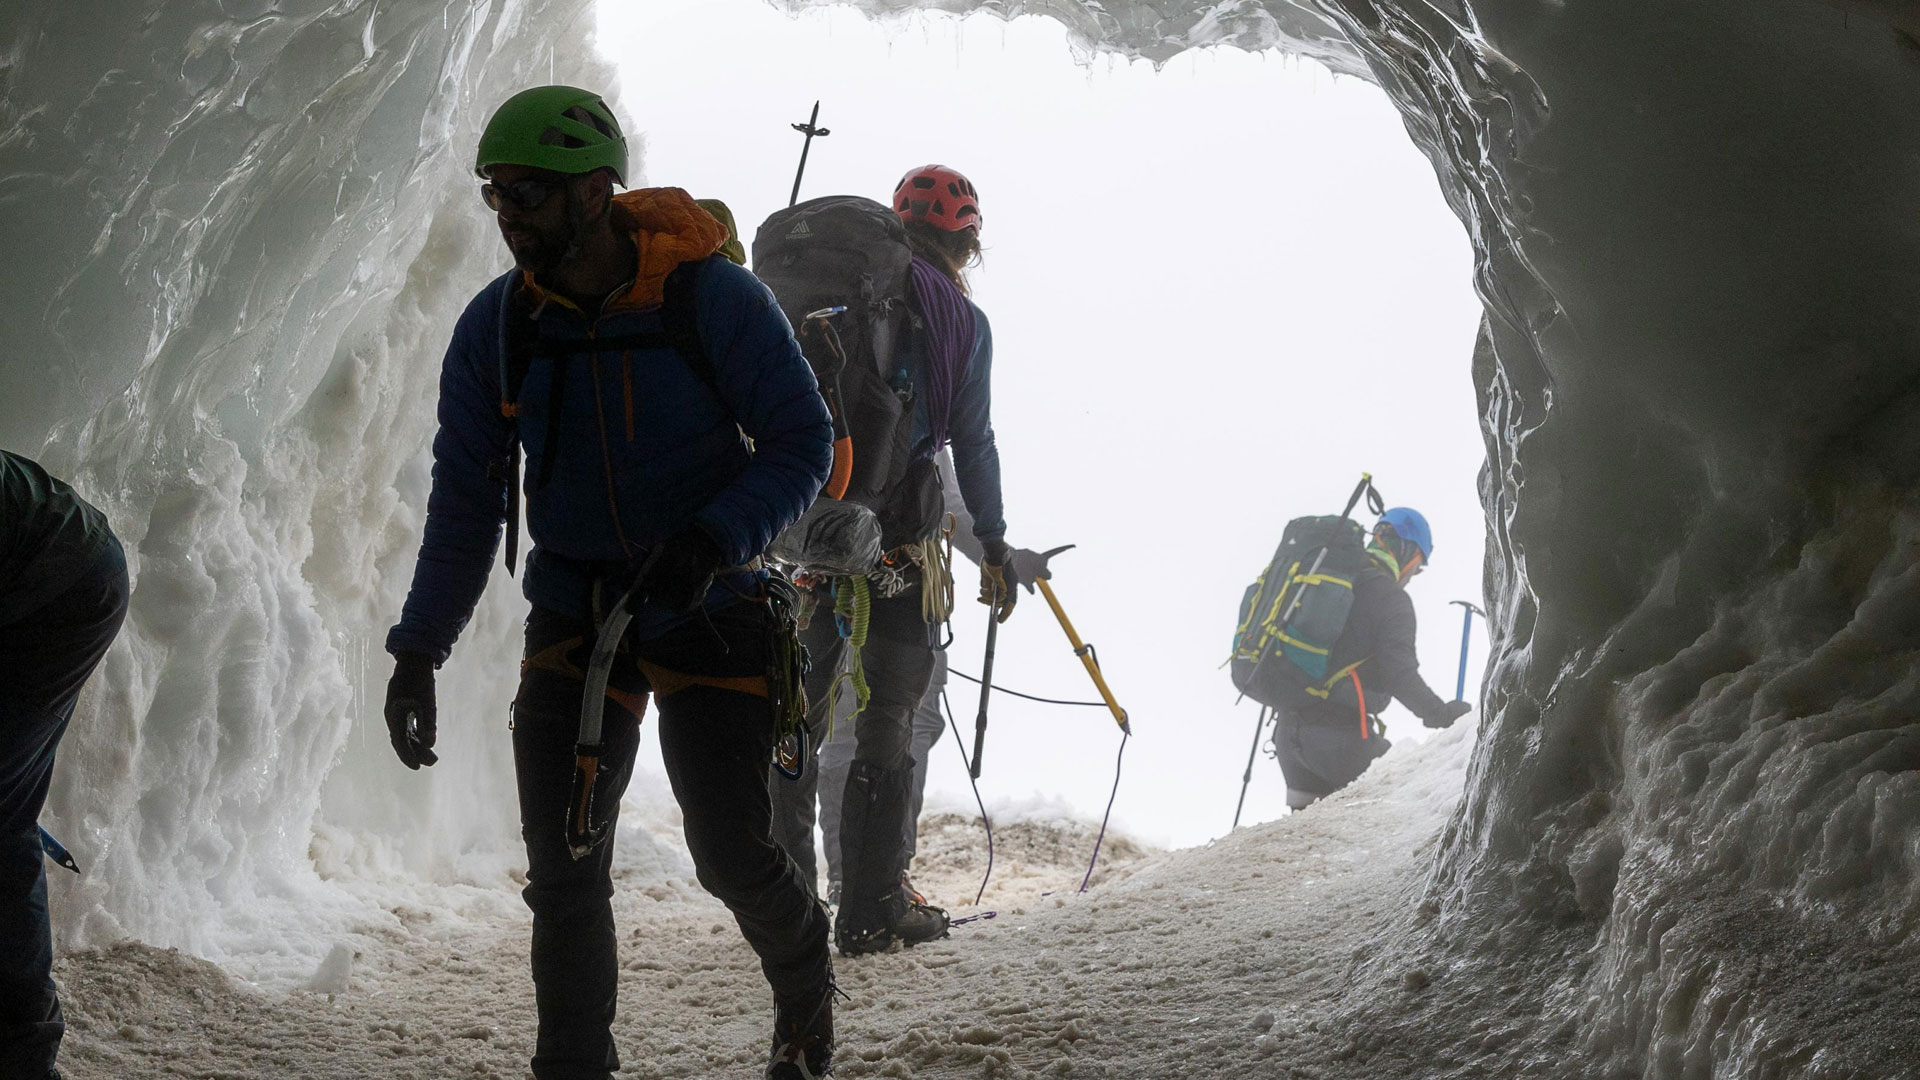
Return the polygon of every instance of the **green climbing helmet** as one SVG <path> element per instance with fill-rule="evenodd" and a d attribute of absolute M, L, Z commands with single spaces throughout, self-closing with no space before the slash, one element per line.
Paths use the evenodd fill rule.
<path fill-rule="evenodd" d="M 475 168 L 484 180 L 489 167 L 500 164 L 522 165 L 565 174 L 584 174 L 603 167 L 612 169 L 618 181 L 624 185 L 628 151 L 619 124 L 599 94 L 572 86 L 550 85 L 524 90 L 505 101 L 491 117 L 479 142 Z"/>

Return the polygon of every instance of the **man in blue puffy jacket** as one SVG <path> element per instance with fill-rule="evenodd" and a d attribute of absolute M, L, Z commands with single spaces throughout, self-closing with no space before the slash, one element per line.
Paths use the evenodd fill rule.
<path fill-rule="evenodd" d="M 442 370 L 432 496 L 412 589 L 386 647 L 397 659 L 385 710 L 395 753 L 412 769 L 436 761 L 433 677 L 477 603 L 510 511 L 517 449 L 523 453 L 529 551 L 522 588 L 531 605 L 512 732 L 533 924 L 532 963 L 539 1029 L 532 1071 L 539 1080 L 605 1079 L 619 1065 L 611 1035 L 618 969 L 611 903 L 612 827 L 637 749 L 640 718 L 651 695 L 659 698 L 660 744 L 700 883 L 726 904 L 759 957 L 777 1001 L 770 1078 L 821 1076 L 832 1065 L 832 984 L 825 915 L 772 835 L 765 772 L 772 751 L 775 656 L 792 641 L 772 609 L 761 549 L 812 502 L 831 466 L 831 424 L 815 382 L 772 295 L 750 274 L 719 254 L 728 231 L 677 188 L 613 192 L 626 173 L 625 142 L 607 105 L 591 91 L 547 86 L 516 94 L 488 122 L 475 167 L 517 268 L 476 296 L 457 325 Z M 607 672 L 596 774 L 575 751 L 595 641 L 615 610 L 632 614 Z"/>
<path fill-rule="evenodd" d="M 56 751 L 85 682 L 104 656 L 124 620 L 130 595 L 124 552 L 102 513 L 29 459 L 0 450 L 0 672 L 6 675 L 0 683 L 0 1079 L 58 1080 L 54 1062 L 64 1033 L 64 1018 L 51 976 L 52 946 L 39 816 L 48 794 Z"/>

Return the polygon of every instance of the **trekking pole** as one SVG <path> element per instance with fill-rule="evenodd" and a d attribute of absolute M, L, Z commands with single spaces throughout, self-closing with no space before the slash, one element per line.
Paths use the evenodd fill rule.
<path fill-rule="evenodd" d="M 992 686 L 992 671 L 994 663 L 997 634 L 999 607 L 990 605 L 981 681 L 981 691 L 977 715 L 974 746 L 970 767 L 971 778 L 977 780 L 980 776 L 985 733 L 988 720 L 988 707 Z"/>
<path fill-rule="evenodd" d="M 1243 782 L 1233 822 L 1232 828 L 1237 829 L 1244 805 L 1244 799 L 1250 785 L 1254 765 L 1262 735 L 1267 721 L 1269 709 L 1263 705 L 1257 721 L 1255 734 L 1243 778 Z"/>
<path fill-rule="evenodd" d="M 815 101 L 809 121 L 803 124 L 791 124 L 792 129 L 805 135 L 805 140 L 790 198 L 790 207 L 796 204 L 812 140 L 815 136 L 826 137 L 831 134 L 830 129 L 816 126 L 820 110 L 820 101 Z"/>
<path fill-rule="evenodd" d="M 1081 658 L 1102 699 L 1123 732 L 1131 735 L 1127 712 L 1120 707 L 1105 680 L 1098 664 L 1097 655 L 1091 645 L 1083 643 L 1046 578 L 1038 578 L 1035 583 L 1047 601 L 1073 647 L 1074 654 Z"/>
<path fill-rule="evenodd" d="M 1463 607 L 1464 616 L 1459 665 L 1459 673 L 1455 700 L 1464 700 L 1464 692 L 1472 623 L 1475 613 L 1486 619 L 1486 613 L 1470 602 L 1456 600 L 1449 602 Z"/>

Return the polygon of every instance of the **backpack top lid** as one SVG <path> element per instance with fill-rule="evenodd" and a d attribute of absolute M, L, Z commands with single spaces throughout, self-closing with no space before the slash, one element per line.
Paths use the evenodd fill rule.
<path fill-rule="evenodd" d="M 908 298 L 908 270 L 912 257 L 902 222 L 885 204 L 859 196 L 825 196 L 774 212 L 758 228 L 752 246 L 754 272 L 771 288 L 791 322 L 797 325 L 809 312 L 833 305 L 861 306 L 874 301 Z"/>

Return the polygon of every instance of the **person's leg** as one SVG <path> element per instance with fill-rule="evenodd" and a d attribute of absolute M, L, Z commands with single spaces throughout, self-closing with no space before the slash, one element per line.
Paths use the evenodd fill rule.
<path fill-rule="evenodd" d="M 731 911 L 745 939 L 757 954 L 775 997 L 774 1058 L 767 1076 L 822 1075 L 830 1066 L 833 1048 L 831 964 L 828 951 L 826 914 L 794 860 L 772 836 L 773 809 L 766 782 L 766 766 L 773 749 L 769 700 L 740 687 L 703 684 L 688 676 L 748 680 L 767 671 L 768 613 L 758 604 L 740 603 L 712 613 L 705 624 L 640 647 L 658 697 L 660 744 L 668 778 L 682 811 L 684 832 L 699 882 Z"/>
<path fill-rule="evenodd" d="M 40 846 L 38 819 L 47 795 L 57 749 L 83 685 L 102 659 L 125 618 L 129 585 L 124 558 L 116 542 L 88 576 L 31 616 L 0 629 L 0 669 L 8 672 L 8 685 L 0 689 L 0 1077 L 44 1077 L 53 1067 L 64 1032 L 64 1018 L 51 976 L 52 946 L 43 853 Z"/>
<path fill-rule="evenodd" d="M 566 841 L 585 660 L 591 647 L 589 624 L 536 608 L 528 619 L 522 679 L 514 707 L 513 744 L 523 837 L 528 857 L 527 884 L 522 895 L 533 914 L 531 961 L 539 1028 L 531 1071 L 538 1080 L 605 1080 L 619 1064 L 611 1033 L 617 994 L 617 939 L 611 907 L 613 838 L 620 798 L 629 780 L 638 744 L 639 717 L 610 699 L 603 717 L 604 752 L 595 791 L 595 820 L 607 822 L 607 839 L 583 859 L 574 859 Z M 643 700 L 644 687 L 625 664 L 616 664 L 616 682 L 626 701 Z"/>
<path fill-rule="evenodd" d="M 842 821 L 843 894 L 836 922 L 836 938 L 843 952 L 883 948 L 908 911 L 900 886 L 902 867 L 900 842 L 908 811 L 912 771 L 910 748 L 911 718 L 930 682 L 934 657 L 921 611 L 918 586 L 890 599 L 875 599 L 863 661 L 872 697 L 856 722 L 855 756 L 843 800 Z"/>
<path fill-rule="evenodd" d="M 947 653 L 943 650 L 935 652 L 931 681 L 912 717 L 910 753 L 913 761 L 913 776 L 910 789 L 909 810 L 902 834 L 903 844 L 902 868 L 910 868 L 917 851 L 917 832 L 924 805 L 924 796 L 931 750 L 945 732 L 947 722 L 943 712 L 941 698 L 948 680 Z"/>
<path fill-rule="evenodd" d="M 809 626 L 800 634 L 810 654 L 812 668 L 806 682 L 811 753 L 798 778 L 789 778 L 770 766 L 767 771 L 767 782 L 772 802 L 772 834 L 775 840 L 793 858 L 810 890 L 817 889 L 818 871 L 813 837 L 820 778 L 818 759 L 829 725 L 830 689 L 844 657 L 845 645 L 835 625 L 830 591 L 823 588 L 814 590 L 817 604 Z"/>
<path fill-rule="evenodd" d="M 1298 810 L 1348 785 L 1364 771 L 1372 761 L 1387 749 L 1387 739 L 1375 729 L 1363 740 L 1357 714 L 1338 708 L 1304 708 L 1281 714 L 1276 739 L 1280 762 L 1287 781 L 1289 807 Z"/>
<path fill-rule="evenodd" d="M 686 839 L 700 884 L 729 908 L 757 956 L 779 1002 L 817 999 L 829 973 L 826 916 L 788 853 L 771 839 L 771 804 L 764 781 L 764 766 L 773 750 L 767 700 L 750 694 L 696 685 L 659 698 L 659 738 L 668 778 L 682 811 Z"/>

